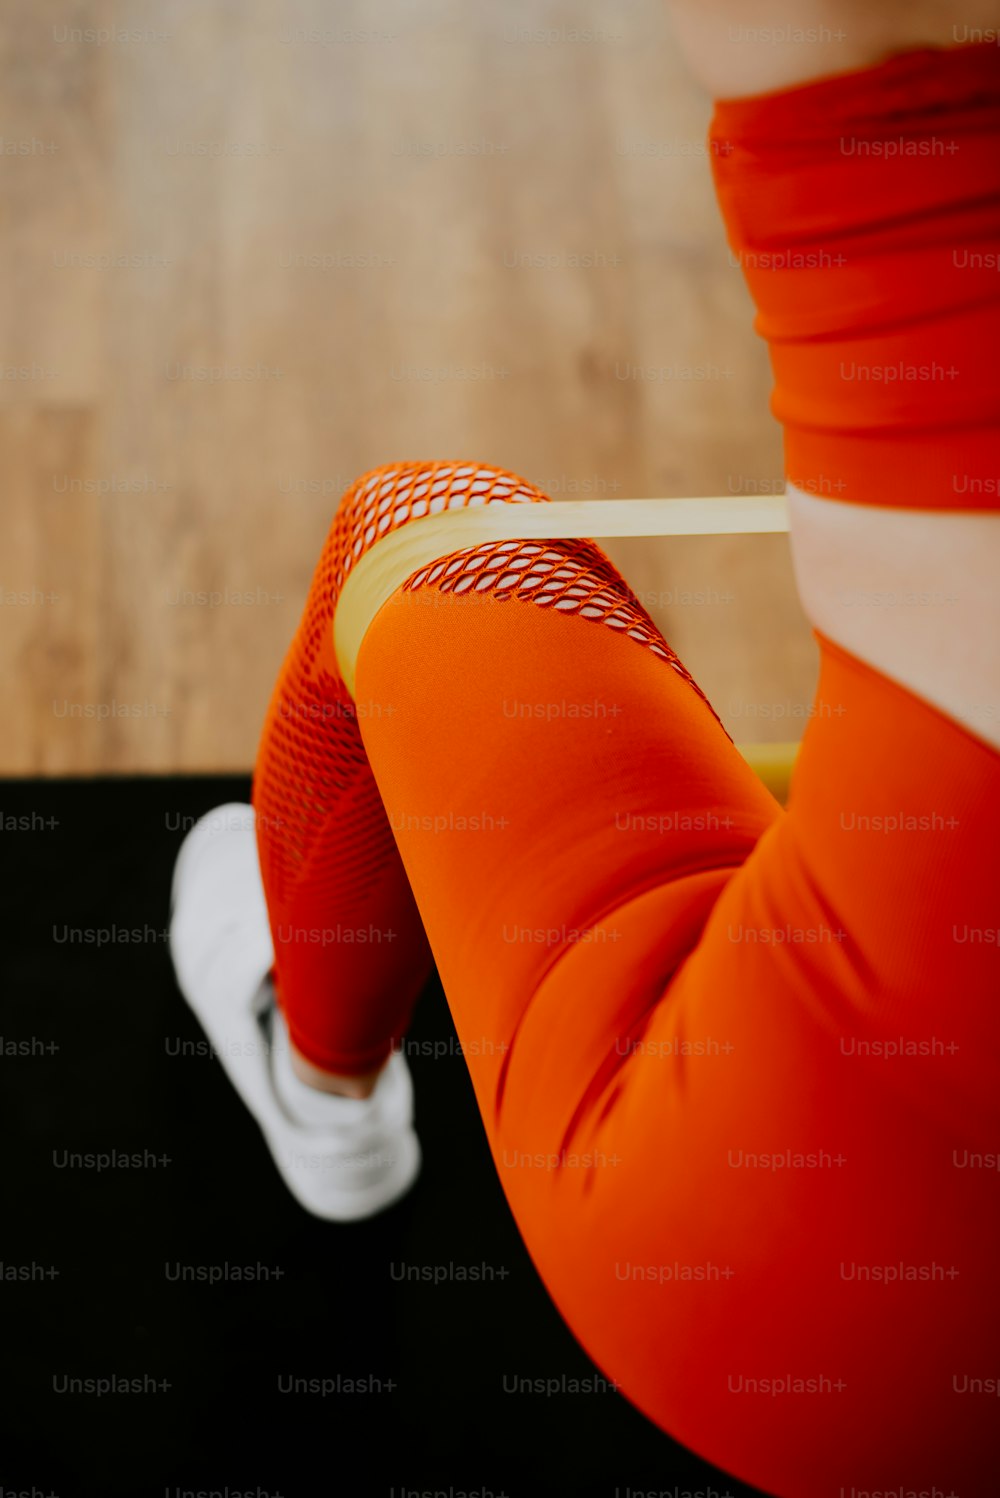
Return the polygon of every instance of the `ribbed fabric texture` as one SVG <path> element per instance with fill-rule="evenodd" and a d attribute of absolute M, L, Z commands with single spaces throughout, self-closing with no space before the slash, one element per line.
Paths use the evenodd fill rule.
<path fill-rule="evenodd" d="M 756 328 L 769 344 L 775 383 L 771 409 L 785 428 L 786 475 L 801 491 L 838 500 L 919 508 L 993 510 L 1000 507 L 1000 107 L 1000 47 L 989 43 L 902 54 L 877 67 L 824 79 L 782 92 L 717 102 L 710 130 L 712 168 L 733 258 L 740 264 L 757 307 Z"/>

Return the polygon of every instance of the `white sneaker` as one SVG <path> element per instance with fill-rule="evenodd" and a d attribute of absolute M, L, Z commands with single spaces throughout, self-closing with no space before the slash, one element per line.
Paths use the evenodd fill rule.
<path fill-rule="evenodd" d="M 316 1093 L 324 1123 L 304 1123 L 284 1102 L 276 1085 L 272 1037 L 280 1021 L 269 976 L 273 963 L 273 949 L 259 867 L 252 806 L 234 803 L 218 807 L 199 820 L 185 838 L 176 861 L 172 884 L 170 948 L 179 987 L 202 1026 L 229 1078 L 260 1127 L 277 1166 L 292 1194 L 307 1211 L 326 1220 L 347 1221 L 367 1217 L 393 1203 L 409 1189 L 420 1170 L 421 1150 L 413 1126 L 413 1087 L 403 1052 L 393 1051 L 368 1099 L 356 1099 Z"/>

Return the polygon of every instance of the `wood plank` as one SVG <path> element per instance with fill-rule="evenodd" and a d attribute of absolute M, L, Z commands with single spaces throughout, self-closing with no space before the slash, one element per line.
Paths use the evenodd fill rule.
<path fill-rule="evenodd" d="M 652 496 L 758 491 L 780 476 L 780 434 L 767 412 L 768 368 L 739 272 L 728 261 L 703 142 L 710 103 L 681 67 L 660 2 L 568 4 L 550 0 L 351 3 L 164 0 L 11 0 L 0 66 L 0 134 L 58 147 L 0 158 L 4 216 L 0 286 L 0 364 L 43 373 L 0 381 L 3 587 L 59 594 L 58 603 L 4 607 L 3 652 L 12 703 L 0 757 L 3 774 L 241 770 L 251 766 L 264 710 L 340 492 L 359 471 L 400 458 L 469 456 L 514 468 L 556 495 Z M 739 739 L 782 740 L 799 735 L 815 678 L 815 653 L 795 593 L 783 538 L 608 542 L 608 549 Z M 61 701 L 154 707 L 89 719 L 55 715 Z M 98 45 L 73 29 L 124 28 L 131 39 Z"/>

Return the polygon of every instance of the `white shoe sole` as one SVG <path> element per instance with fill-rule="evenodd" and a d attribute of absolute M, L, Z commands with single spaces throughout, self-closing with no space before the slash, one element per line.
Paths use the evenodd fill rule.
<path fill-rule="evenodd" d="M 393 1052 L 368 1100 L 345 1099 L 343 1125 L 319 1128 L 306 1127 L 289 1116 L 276 1093 L 272 1074 L 269 1021 L 273 1003 L 268 975 L 274 960 L 258 860 L 253 807 L 231 802 L 208 813 L 188 833 L 177 856 L 172 883 L 170 948 L 179 987 L 211 1043 L 229 1079 L 259 1125 L 281 1175 L 295 1199 L 310 1213 L 325 1220 L 346 1222 L 371 1216 L 399 1199 L 412 1186 L 422 1164 L 419 1141 L 412 1126 L 412 1080 L 403 1053 Z"/>

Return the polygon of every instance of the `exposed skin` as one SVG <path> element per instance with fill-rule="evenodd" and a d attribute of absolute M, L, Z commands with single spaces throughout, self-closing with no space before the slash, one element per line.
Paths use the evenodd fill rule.
<path fill-rule="evenodd" d="M 818 77 L 878 63 L 895 53 L 924 45 L 946 46 L 994 38 L 1000 27 L 1000 4 L 993 0 L 832 0 L 727 0 L 665 0 L 679 45 L 690 72 L 714 98 L 738 97 L 791 87 Z"/>
<path fill-rule="evenodd" d="M 355 1098 L 367 1098 L 373 1090 L 382 1067 L 354 1076 L 325 1071 L 317 1067 L 298 1052 L 289 1038 L 290 1061 L 293 1071 L 299 1079 L 308 1085 L 324 1092 Z"/>
<path fill-rule="evenodd" d="M 804 495 L 789 495 L 792 558 L 804 613 L 822 633 L 968 727 L 978 737 L 1000 750 L 1000 514 L 881 510 Z"/>
<path fill-rule="evenodd" d="M 849 504 L 792 492 L 789 497 L 791 547 L 799 595 L 806 616 L 822 633 L 944 711 L 1000 751 L 1000 513 L 918 512 Z M 691 73 L 714 98 L 738 97 L 791 87 L 826 75 L 879 63 L 895 53 L 925 45 L 948 46 L 1000 37 L 1000 0 L 757 0 L 752 9 L 738 0 L 666 0 L 681 49 Z M 301 1080 L 325 1092 L 368 1097 L 382 1068 L 355 1077 L 322 1071 L 292 1049 L 292 1066 Z M 884 601 L 904 593 L 931 601 L 909 605 Z"/>

